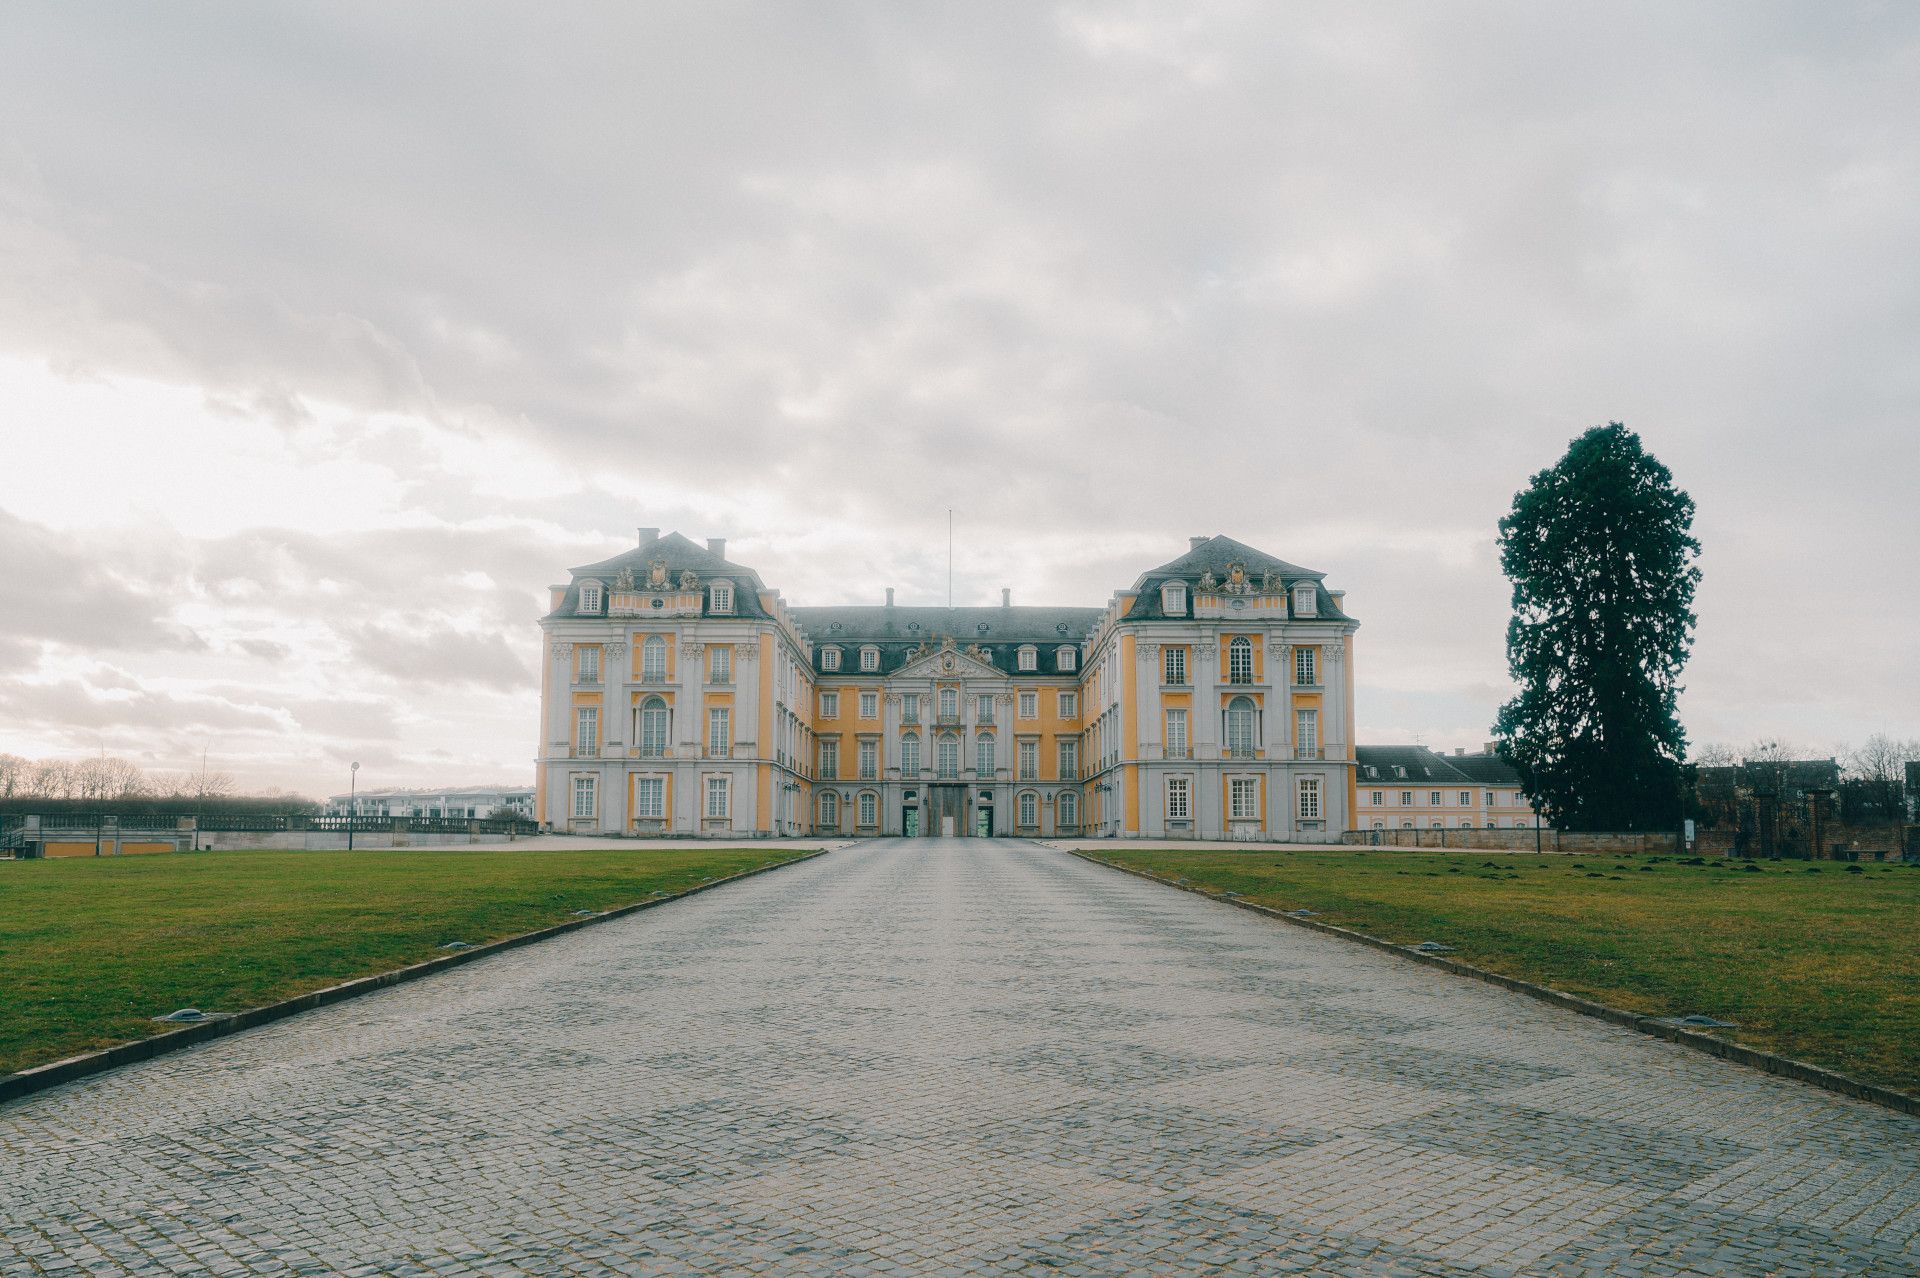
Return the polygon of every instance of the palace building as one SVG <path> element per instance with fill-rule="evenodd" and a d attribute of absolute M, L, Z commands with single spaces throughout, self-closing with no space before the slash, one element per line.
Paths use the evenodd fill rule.
<path fill-rule="evenodd" d="M 956 608 L 884 605 L 792 608 L 751 569 L 727 559 L 724 539 L 695 542 L 644 527 L 633 549 L 572 571 L 544 618 L 541 732 L 536 781 L 538 820 L 555 831 L 726 837 L 813 835 L 1068 835 L 1336 842 L 1355 817 L 1352 620 L 1323 576 L 1222 536 L 1193 538 L 1187 552 L 1143 573 L 1102 608 L 994 606 Z"/>

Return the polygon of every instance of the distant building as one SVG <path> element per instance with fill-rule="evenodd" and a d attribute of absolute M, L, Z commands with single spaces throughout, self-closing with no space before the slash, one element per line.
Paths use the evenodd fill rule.
<path fill-rule="evenodd" d="M 1517 772 L 1489 748 L 1473 755 L 1460 750 L 1445 756 L 1423 746 L 1356 746 L 1356 801 L 1353 830 L 1406 830 L 1532 827 L 1536 813 L 1526 798 Z"/>
<path fill-rule="evenodd" d="M 538 759 L 541 824 L 578 833 L 739 835 L 1095 835 L 1333 841 L 1347 828 L 1352 781 L 1352 636 L 1358 624 L 1321 574 L 1224 537 L 1195 537 L 1178 557 L 1146 571 L 1102 608 L 987 606 L 874 606 L 790 607 L 752 569 L 727 558 L 722 538 L 703 546 L 647 527 L 629 550 L 578 569 L 551 591 Z"/>
<path fill-rule="evenodd" d="M 407 817 L 482 818 L 512 814 L 531 820 L 534 813 L 534 787 L 478 786 L 474 787 L 368 790 L 359 790 L 351 796 L 353 815 L 370 819 Z M 349 813 L 350 797 L 347 793 L 329 796 L 324 809 L 326 815 L 343 816 Z"/>

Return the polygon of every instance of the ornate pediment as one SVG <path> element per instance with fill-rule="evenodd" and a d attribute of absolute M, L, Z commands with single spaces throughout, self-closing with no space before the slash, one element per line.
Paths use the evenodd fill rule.
<path fill-rule="evenodd" d="M 975 644 L 963 653 L 951 637 L 945 637 L 937 649 L 929 650 L 922 648 L 909 653 L 907 662 L 891 677 L 895 679 L 911 679 L 920 678 L 946 680 L 987 678 L 999 680 L 1006 677 L 1005 673 L 983 659 L 986 651 Z"/>

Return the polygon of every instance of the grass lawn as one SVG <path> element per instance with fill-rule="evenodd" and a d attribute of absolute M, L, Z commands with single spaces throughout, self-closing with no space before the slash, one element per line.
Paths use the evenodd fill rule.
<path fill-rule="evenodd" d="M 633 848 L 548 851 L 403 850 L 279 852 L 212 852 L 0 863 L 0 1072 L 13 1071 L 162 1031 L 150 1018 L 188 1005 L 211 1011 L 236 1011 L 439 956 L 446 941 L 484 943 L 567 921 L 575 909 L 603 910 L 802 854 L 790 848 Z"/>
<path fill-rule="evenodd" d="M 1793 862 L 1683 864 L 1670 857 L 1606 857 L 1368 849 L 1295 852 L 1193 851 L 1101 848 L 1101 859 L 1288 910 L 1311 908 L 1324 920 L 1402 944 L 1434 940 L 1457 947 L 1457 960 L 1635 1011 L 1659 1016 L 1703 1013 L 1739 1026 L 1719 1032 L 1738 1041 L 1912 1093 L 1920 1093 L 1920 869 L 1866 865 L 1852 874 L 1842 864 Z"/>

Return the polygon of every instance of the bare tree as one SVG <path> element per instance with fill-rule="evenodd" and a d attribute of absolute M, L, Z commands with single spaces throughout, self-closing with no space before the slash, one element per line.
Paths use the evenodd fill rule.
<path fill-rule="evenodd" d="M 1894 738 L 1884 733 L 1875 733 L 1860 746 L 1844 755 L 1847 780 L 1873 812 L 1897 824 L 1903 823 L 1905 799 L 1905 766 L 1908 761 L 1920 759 L 1920 740 Z"/>
<path fill-rule="evenodd" d="M 1693 762 L 1699 767 L 1724 767 L 1737 765 L 1739 758 L 1738 752 L 1731 745 L 1724 743 L 1703 743 L 1694 753 Z"/>
<path fill-rule="evenodd" d="M 8 799 L 18 796 L 23 796 L 29 792 L 33 771 L 33 762 L 21 756 L 10 754 L 0 754 L 0 799 Z"/>

